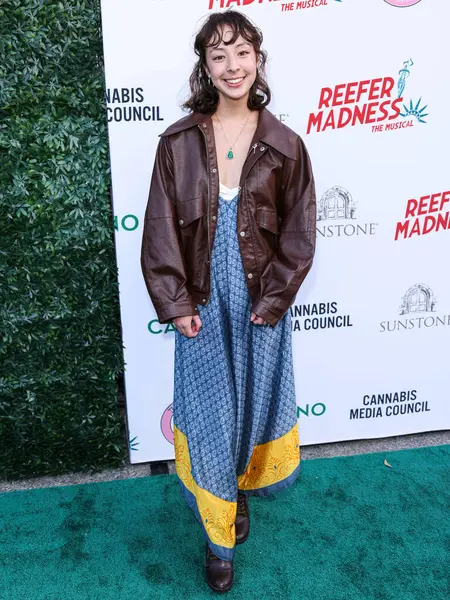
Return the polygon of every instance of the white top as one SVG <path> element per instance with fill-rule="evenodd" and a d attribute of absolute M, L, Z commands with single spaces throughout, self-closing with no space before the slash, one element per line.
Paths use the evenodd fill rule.
<path fill-rule="evenodd" d="M 225 200 L 230 201 L 236 196 L 240 189 L 240 187 L 238 186 L 232 189 L 229 188 L 220 182 L 220 188 L 219 192 L 221 197 Z"/>

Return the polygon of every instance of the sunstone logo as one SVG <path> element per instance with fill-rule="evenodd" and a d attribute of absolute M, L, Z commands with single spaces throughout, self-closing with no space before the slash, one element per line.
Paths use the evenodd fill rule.
<path fill-rule="evenodd" d="M 276 118 L 283 123 L 285 123 L 287 122 L 289 118 L 289 114 L 287 113 L 273 113 Z"/>
<path fill-rule="evenodd" d="M 356 203 L 352 195 L 346 188 L 336 185 L 326 191 L 319 200 L 317 208 L 317 220 L 316 231 L 319 237 L 324 238 L 362 236 L 371 236 L 375 235 L 378 223 L 358 223 L 356 220 Z"/>
<path fill-rule="evenodd" d="M 428 405 L 428 401 L 421 401 L 417 399 L 417 390 L 410 390 L 408 391 L 397 391 L 385 393 L 365 394 L 362 399 L 361 406 L 357 408 L 350 409 L 349 420 L 355 420 L 385 417 L 392 417 L 400 415 L 430 412 Z"/>
<path fill-rule="evenodd" d="M 349 327 L 353 326 L 350 315 L 346 314 L 338 314 L 338 302 L 324 302 L 322 303 L 299 305 L 294 304 L 289 308 L 292 319 L 292 331 L 312 331 L 322 329 L 329 329 Z"/>
<path fill-rule="evenodd" d="M 309 114 L 306 134 L 326 132 L 325 131 L 370 124 L 373 133 L 402 129 L 415 126 L 416 123 L 426 123 L 425 119 L 427 106 L 422 106 L 422 97 L 417 101 L 410 98 L 409 103 L 404 101 L 406 83 L 411 74 L 411 68 L 415 63 L 409 58 L 398 72 L 399 77 L 397 81 L 391 76 L 372 78 L 364 80 L 338 84 L 333 87 L 323 87 L 320 93 L 317 111 Z"/>
<path fill-rule="evenodd" d="M 405 318 L 382 321 L 380 324 L 380 332 L 399 332 L 408 331 L 414 329 L 428 329 L 438 327 L 450 326 L 450 314 L 441 315 L 433 314 L 436 313 L 436 299 L 431 288 L 423 283 L 419 283 L 414 285 L 408 289 L 402 298 L 402 302 L 399 308 L 399 314 Z"/>
<path fill-rule="evenodd" d="M 106 92 L 107 112 L 107 118 L 108 122 L 115 121 L 115 122 L 148 121 L 163 121 L 160 110 L 160 106 L 149 106 L 145 101 L 144 89 L 142 87 L 130 88 L 120 87 L 122 88 L 108 88 Z"/>

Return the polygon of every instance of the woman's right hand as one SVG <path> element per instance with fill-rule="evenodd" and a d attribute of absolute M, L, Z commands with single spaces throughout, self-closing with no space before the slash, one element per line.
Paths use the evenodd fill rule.
<path fill-rule="evenodd" d="M 172 320 L 177 330 L 188 338 L 192 338 L 197 336 L 200 330 L 202 323 L 199 315 L 195 315 L 191 316 L 187 316 L 177 317 Z M 192 325 L 192 320 L 194 322 Z"/>

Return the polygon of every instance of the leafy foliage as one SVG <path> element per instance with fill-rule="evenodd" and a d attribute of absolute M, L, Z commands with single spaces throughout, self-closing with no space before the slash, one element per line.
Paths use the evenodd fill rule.
<path fill-rule="evenodd" d="M 110 183 L 99 1 L 95 0 L 70 0 L 63 3 L 32 0 L 3 0 L 0 6 L 0 233 L 0 443 L 0 477 L 8 478 L 98 469 L 121 464 L 126 455 L 123 427 L 117 401 L 117 376 L 124 370 L 112 212 L 109 196 Z"/>

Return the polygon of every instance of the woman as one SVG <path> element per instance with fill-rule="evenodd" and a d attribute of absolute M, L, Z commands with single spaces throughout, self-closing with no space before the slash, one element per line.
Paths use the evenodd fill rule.
<path fill-rule="evenodd" d="M 161 136 L 156 155 L 144 225 L 141 263 L 146 284 L 160 322 L 175 325 L 174 422 L 176 469 L 184 497 L 201 524 L 206 538 L 206 581 L 217 592 L 232 588 L 235 544 L 245 542 L 249 534 L 250 518 L 247 496 L 264 496 L 291 485 L 301 469 L 292 352 L 290 307 L 311 266 L 315 248 L 315 199 L 314 182 L 308 154 L 300 137 L 274 117 L 266 108 L 271 96 L 264 72 L 266 53 L 261 49 L 262 35 L 246 16 L 234 10 L 210 15 L 196 36 L 194 49 L 199 59 L 190 78 L 191 96 L 184 106 L 191 113 L 170 126 Z"/>

